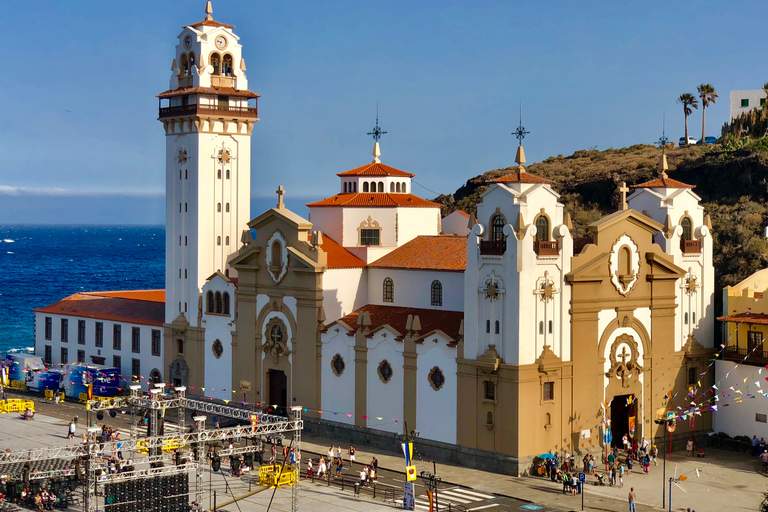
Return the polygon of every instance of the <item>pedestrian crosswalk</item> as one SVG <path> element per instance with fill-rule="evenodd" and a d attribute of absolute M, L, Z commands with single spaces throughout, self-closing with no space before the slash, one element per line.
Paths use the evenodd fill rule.
<path fill-rule="evenodd" d="M 444 489 L 438 489 L 437 496 L 437 501 L 441 506 L 449 504 L 456 505 L 462 505 L 468 510 L 481 510 L 490 509 L 496 506 L 495 504 L 483 504 L 477 502 L 482 502 L 496 498 L 496 496 L 477 492 L 469 489 L 458 487 Z M 428 511 L 430 507 L 428 496 L 423 495 L 415 497 L 415 510 Z M 473 504 L 477 506 L 473 508 Z"/>

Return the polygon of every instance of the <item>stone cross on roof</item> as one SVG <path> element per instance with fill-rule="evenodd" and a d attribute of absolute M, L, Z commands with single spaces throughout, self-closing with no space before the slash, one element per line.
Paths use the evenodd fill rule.
<path fill-rule="evenodd" d="M 285 207 L 283 200 L 283 196 L 285 192 L 282 186 L 279 186 L 276 192 L 278 196 L 277 210 L 278 209 L 284 209 Z"/>
<path fill-rule="evenodd" d="M 626 182 L 622 182 L 620 187 L 618 189 L 622 196 L 620 206 L 620 210 L 626 210 L 628 209 L 628 205 L 626 200 L 626 196 L 627 192 L 629 192 L 630 189 L 626 186 Z"/>

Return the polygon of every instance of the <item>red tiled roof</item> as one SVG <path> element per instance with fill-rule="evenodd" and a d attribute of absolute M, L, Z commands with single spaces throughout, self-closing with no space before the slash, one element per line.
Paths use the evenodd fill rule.
<path fill-rule="evenodd" d="M 329 237 L 323 233 L 323 242 L 320 247 L 327 255 L 327 268 L 348 268 L 365 267 L 366 263 Z M 312 235 L 308 233 L 308 241 Z"/>
<path fill-rule="evenodd" d="M 337 176 L 389 176 L 412 177 L 416 175 L 383 164 L 374 162 L 354 169 L 337 174 Z"/>
<path fill-rule="evenodd" d="M 553 183 L 552 181 L 526 172 L 521 172 L 516 170 L 511 173 L 488 181 L 491 183 L 517 183 L 540 184 L 549 184 Z"/>
<path fill-rule="evenodd" d="M 156 97 L 161 98 L 165 98 L 182 95 L 195 94 L 205 94 L 218 95 L 235 96 L 251 98 L 258 98 L 262 96 L 249 90 L 239 90 L 232 87 L 181 87 L 174 90 L 170 90 L 160 93 Z"/>
<path fill-rule="evenodd" d="M 647 182 L 631 186 L 631 188 L 687 188 L 691 189 L 695 188 L 695 185 L 690 185 L 673 179 L 667 178 L 657 178 Z"/>
<path fill-rule="evenodd" d="M 719 321 L 724 322 L 728 322 L 752 324 L 761 324 L 768 325 L 768 314 L 745 312 L 747 313 L 737 313 L 730 315 L 716 318 Z"/>
<path fill-rule="evenodd" d="M 367 305 L 338 320 L 349 326 L 356 331 L 358 327 L 358 315 L 360 311 L 368 312 L 371 318 L 370 330 L 374 330 L 381 326 L 388 325 L 404 335 L 407 331 L 406 326 L 408 315 L 419 316 L 421 327 L 420 332 L 422 336 L 421 341 L 424 341 L 424 336 L 433 331 L 438 329 L 457 341 L 459 337 L 459 330 L 464 313 L 460 311 L 449 311 L 378 305 Z"/>
<path fill-rule="evenodd" d="M 320 201 L 306 204 L 309 207 L 341 206 L 352 207 L 427 207 L 442 208 L 443 205 L 426 200 L 412 194 L 382 193 L 374 193 L 364 192 L 362 193 L 354 193 L 338 194 Z"/>
<path fill-rule="evenodd" d="M 32 311 L 36 312 L 81 317 L 145 325 L 162 326 L 164 322 L 165 290 L 130 290 L 122 291 L 83 292 L 72 295 L 50 305 Z"/>
<path fill-rule="evenodd" d="M 467 241 L 466 237 L 454 235 L 441 235 L 437 236 L 419 236 L 410 241 L 379 259 L 369 264 L 369 267 L 422 270 L 464 271 L 466 269 Z"/>
<path fill-rule="evenodd" d="M 231 29 L 235 28 L 235 26 L 222 23 L 216 21 L 211 19 L 211 20 L 206 19 L 199 22 L 189 25 L 189 27 L 208 26 L 222 27 L 226 28 Z M 185 26 L 181 28 L 188 28 Z"/>

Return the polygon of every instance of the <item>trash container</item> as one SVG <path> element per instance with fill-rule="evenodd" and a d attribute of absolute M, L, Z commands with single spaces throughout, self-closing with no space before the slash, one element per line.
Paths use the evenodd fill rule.
<path fill-rule="evenodd" d="M 359 495 L 360 489 L 360 484 L 359 482 L 355 482 L 354 487 L 354 491 L 355 495 Z"/>

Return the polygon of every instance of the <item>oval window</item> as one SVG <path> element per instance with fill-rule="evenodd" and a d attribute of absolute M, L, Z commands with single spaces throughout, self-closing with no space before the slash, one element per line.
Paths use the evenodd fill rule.
<path fill-rule="evenodd" d="M 223 345 L 219 339 L 215 340 L 212 346 L 212 350 L 215 357 L 218 359 L 223 355 L 223 349 L 224 351 Z"/>
<path fill-rule="evenodd" d="M 343 359 L 340 354 L 336 354 L 333 358 L 331 362 L 331 366 L 333 371 L 335 375 L 340 376 L 343 372 L 345 368 L 345 363 Z"/>
<path fill-rule="evenodd" d="M 445 383 L 445 378 L 443 373 L 438 367 L 434 367 L 429 373 L 429 377 L 430 385 L 437 391 L 441 389 Z"/>
<path fill-rule="evenodd" d="M 384 383 L 388 383 L 393 375 L 393 370 L 390 364 L 386 360 L 381 362 L 378 368 L 378 372 L 379 376 Z"/>

